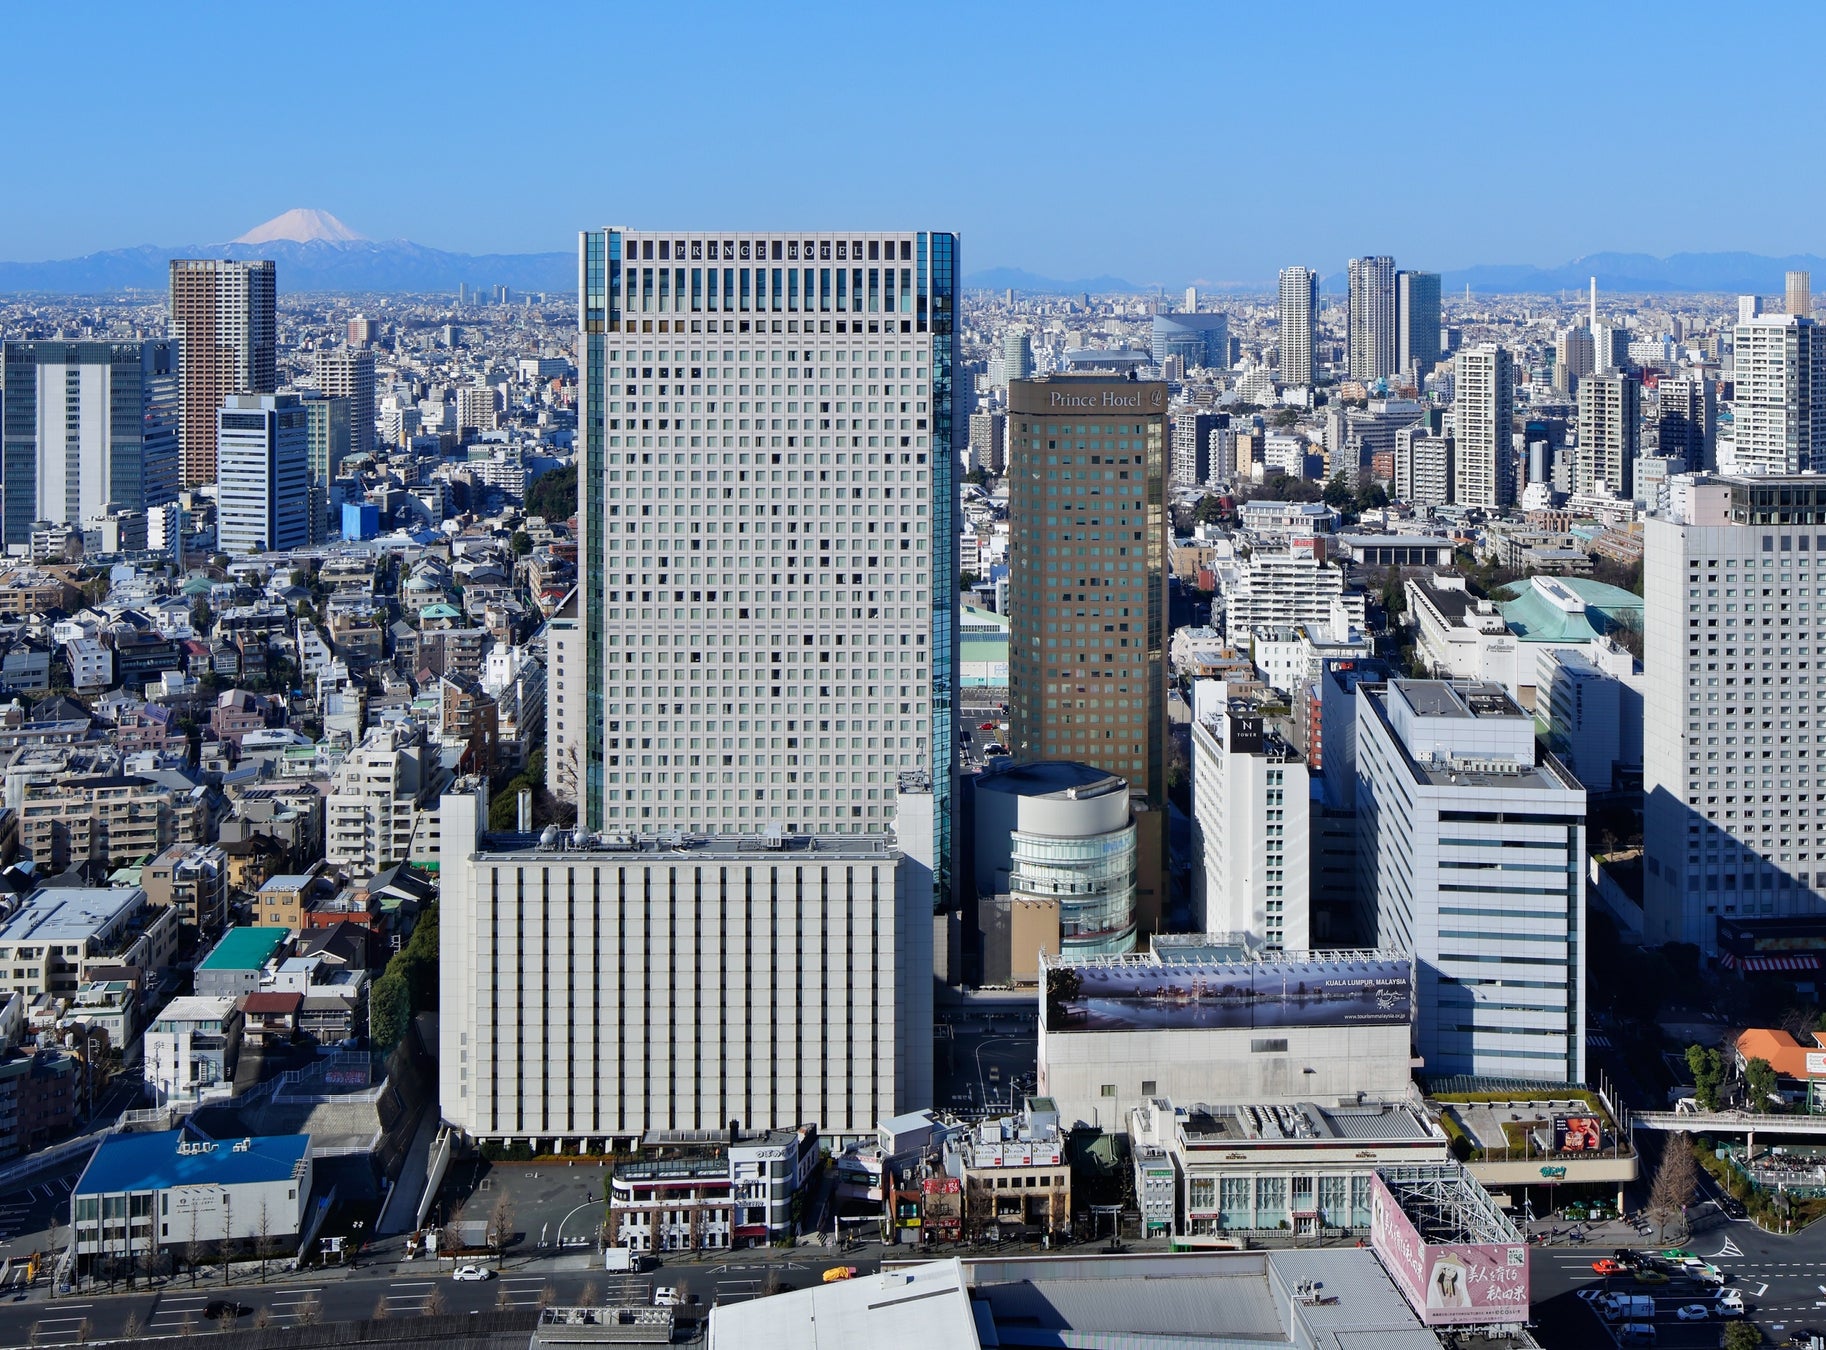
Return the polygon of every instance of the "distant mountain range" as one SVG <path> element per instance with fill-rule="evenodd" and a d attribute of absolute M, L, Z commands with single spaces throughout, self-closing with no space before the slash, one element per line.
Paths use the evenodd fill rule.
<path fill-rule="evenodd" d="M 454 292 L 460 284 L 481 288 L 505 285 L 516 291 L 575 292 L 578 263 L 574 252 L 474 255 L 444 251 L 401 240 L 379 241 L 365 239 L 328 213 L 299 207 L 245 233 L 233 243 L 166 247 L 149 245 L 96 253 L 73 259 L 32 263 L 0 263 L 0 293 L 106 294 L 130 289 L 163 292 L 169 285 L 168 262 L 174 258 L 212 257 L 275 260 L 279 289 L 292 292 Z"/>
<path fill-rule="evenodd" d="M 578 284 L 575 252 L 473 255 L 440 250 L 402 240 L 370 241 L 326 211 L 296 207 L 224 244 L 136 247 L 41 263 L 0 263 L 0 293 L 106 294 L 128 290 L 165 291 L 170 258 L 269 258 L 277 262 L 279 288 L 292 292 L 453 292 L 461 285 L 570 294 Z M 1771 257 L 1742 252 L 1681 253 L 1665 258 L 1626 253 L 1597 253 L 1555 267 L 1491 264 L 1444 272 L 1441 287 L 1448 296 L 1470 290 L 1483 294 L 1550 293 L 1582 290 L 1595 275 L 1602 291 L 1613 293 L 1780 293 L 1786 270 L 1810 270 L 1826 278 L 1826 259 L 1813 255 Z M 1043 276 L 1015 267 L 993 267 L 964 276 L 965 288 L 1045 294 L 1151 294 L 1164 288 L 1108 275 L 1068 280 Z M 1255 284 L 1200 285 L 1204 291 L 1273 291 L 1271 279 Z M 1324 278 L 1323 290 L 1341 295 L 1347 286 L 1344 273 Z"/>

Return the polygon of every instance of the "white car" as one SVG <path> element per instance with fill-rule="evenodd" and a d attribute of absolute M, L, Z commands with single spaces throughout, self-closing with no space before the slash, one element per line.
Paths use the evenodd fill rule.
<path fill-rule="evenodd" d="M 1679 1308 L 1676 1313 L 1677 1318 L 1682 1321 L 1700 1321 L 1707 1320 L 1710 1315 L 1709 1310 L 1702 1304 L 1689 1304 Z"/>
<path fill-rule="evenodd" d="M 452 1280 L 460 1282 L 479 1282 L 489 1280 L 494 1272 L 485 1267 L 473 1264 L 467 1264 L 458 1267 L 453 1271 Z"/>
<path fill-rule="evenodd" d="M 674 1306 L 678 1303 L 676 1287 L 671 1286 L 660 1286 L 655 1289 L 654 1298 L 654 1307 L 667 1307 Z"/>

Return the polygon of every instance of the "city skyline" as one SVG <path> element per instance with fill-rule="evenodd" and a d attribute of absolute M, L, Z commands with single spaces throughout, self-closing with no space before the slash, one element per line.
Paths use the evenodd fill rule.
<path fill-rule="evenodd" d="M 537 162 L 543 125 L 564 126 L 584 114 L 589 54 L 610 38 L 633 49 L 667 43 L 669 15 L 556 10 L 547 24 L 501 25 L 477 6 L 402 13 L 400 26 L 487 53 L 493 66 L 537 86 L 546 103 L 417 145 L 409 181 L 392 154 L 272 158 L 266 121 L 238 116 L 228 85 L 183 76 L 225 58 L 231 43 L 274 41 L 276 82 L 310 80 L 322 142 L 357 144 L 387 129 L 379 94 L 398 73 L 388 44 L 339 44 L 333 57 L 285 48 L 279 14 L 186 36 L 181 47 L 155 14 L 126 12 L 88 36 L 89 96 L 71 101 L 54 51 L 66 32 L 51 13 L 16 14 L 9 30 L 19 105 L 63 108 L 57 139 L 25 141 L 17 173 L 37 188 L 0 202 L 0 259 L 38 260 L 148 243 L 226 239 L 300 204 L 332 210 L 365 235 L 469 252 L 564 251 L 575 219 L 617 219 L 617 203 L 637 198 L 659 223 L 719 221 L 722 202 L 741 200 L 744 223 L 782 230 L 837 216 L 876 226 L 914 215 L 954 220 L 977 266 L 1008 265 L 1065 278 L 1127 273 L 1139 285 L 1264 280 L 1288 262 L 1386 253 L 1440 271 L 1484 263 L 1552 264 L 1605 248 L 1662 255 L 1732 247 L 1778 255 L 1805 250 L 1812 183 L 1793 181 L 1793 208 L 1767 220 L 1744 216 L 1728 198 L 1701 198 L 1680 213 L 1648 213 L 1609 157 L 1579 150 L 1583 128 L 1654 105 L 1664 72 L 1690 66 L 1690 29 L 1676 10 L 1645 26 L 1622 14 L 1548 9 L 1500 34 L 1509 65 L 1528 76 L 1531 140 L 1570 145 L 1559 188 L 1582 209 L 1559 217 L 1510 209 L 1502 139 L 1517 111 L 1496 101 L 1453 99 L 1451 74 L 1492 51 L 1497 19 L 1458 13 L 1417 35 L 1406 25 L 1364 29 L 1330 6 L 1303 37 L 1299 78 L 1316 89 L 1342 86 L 1371 68 L 1409 62 L 1416 78 L 1378 82 L 1381 119 L 1424 149 L 1363 171 L 1278 177 L 1249 192 L 1248 210 L 1235 210 L 1231 147 L 1264 136 L 1349 162 L 1326 100 L 1278 98 L 1289 73 L 1266 56 L 1286 40 L 1277 15 L 1179 10 L 1161 20 L 1176 50 L 1226 52 L 1225 137 L 1140 144 L 1113 120 L 1088 119 L 1068 136 L 1048 136 L 1020 86 L 992 77 L 1009 51 L 1096 96 L 1110 47 L 1084 39 L 1107 17 L 1086 7 L 986 11 L 953 11 L 966 33 L 936 76 L 885 13 L 803 8 L 836 48 L 880 54 L 783 89 L 775 121 L 808 127 L 847 174 L 796 174 L 772 128 L 719 128 L 721 109 L 698 92 L 798 60 L 800 23 L 779 14 L 721 10 L 690 85 L 638 62 L 620 74 L 623 99 L 642 111 L 610 174 L 555 175 L 532 214 L 516 194 L 480 194 L 448 213 L 401 184 L 455 179 L 476 162 Z M 996 156 L 955 156 L 937 181 L 875 171 L 929 133 L 869 107 L 876 82 L 916 70 L 931 95 L 980 125 L 1032 126 L 1022 158 L 1030 170 L 1060 178 L 1097 159 L 1172 178 L 1179 230 L 1165 233 L 1132 221 L 1118 199 L 1084 199 L 1070 214 L 1034 211 L 1008 191 Z M 211 138 L 174 144 L 171 156 L 131 154 L 117 129 L 145 111 L 139 71 L 162 59 L 175 76 L 159 86 L 175 124 L 211 126 Z M 1790 179 L 1781 146 L 1736 135 L 1728 118 L 1683 127 L 1683 150 L 1698 161 L 1728 159 L 1744 178 Z M 1707 46 L 1717 70 L 1749 69 L 1762 53 L 1753 26 L 1716 25 Z M 1770 121 L 1805 119 L 1800 88 L 1766 89 Z M 1824 21 L 1797 8 L 1786 35 L 1803 48 Z M 100 176 L 112 183 L 108 208 L 82 187 Z M 698 171 L 675 173 L 680 146 L 689 146 Z M 1608 54 L 1624 48 L 1637 58 L 1614 70 Z"/>

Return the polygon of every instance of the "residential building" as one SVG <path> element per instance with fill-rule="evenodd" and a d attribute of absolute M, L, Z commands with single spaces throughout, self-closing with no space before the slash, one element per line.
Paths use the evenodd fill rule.
<path fill-rule="evenodd" d="M 172 845 L 200 846 L 206 838 L 207 812 L 204 788 L 182 792 L 158 781 L 142 777 L 113 775 L 94 777 L 80 776 L 25 784 L 20 805 L 20 850 L 50 876 L 86 861 L 112 862 L 156 855 Z"/>
<path fill-rule="evenodd" d="M 302 1239 L 313 1183 L 310 1135 L 279 1135 L 216 1141 L 185 1128 L 151 1133 L 116 1133 L 105 1138 L 92 1156 L 71 1191 L 71 1237 L 79 1274 L 110 1276 L 147 1265 L 164 1253 L 215 1252 L 226 1242 L 290 1250 Z"/>
<path fill-rule="evenodd" d="M 34 890 L 0 926 L 0 969 L 8 986 L 29 998 L 43 994 L 68 997 L 90 979 L 89 970 L 95 965 L 132 966 L 153 977 L 169 968 L 178 952 L 178 922 L 174 911 L 149 906 L 145 892 L 137 887 L 59 887 Z"/>
<path fill-rule="evenodd" d="M 176 844 L 161 852 L 141 869 L 140 882 L 151 904 L 175 909 L 181 924 L 200 930 L 206 937 L 222 930 L 228 922 L 229 858 L 220 846 L 191 843 Z"/>
<path fill-rule="evenodd" d="M 318 351 L 314 357 L 314 374 L 317 387 L 326 397 L 347 399 L 349 437 L 347 450 L 356 454 L 370 455 L 375 451 L 377 418 L 374 353 L 370 350 L 352 346 Z M 340 461 L 332 459 L 324 467 L 327 471 L 320 481 L 328 482 L 339 476 Z"/>
<path fill-rule="evenodd" d="M 1644 590 L 1644 940 L 1690 942 L 1714 955 L 1721 922 L 1770 923 L 1818 913 L 1826 892 L 1826 773 L 1799 722 L 1818 727 L 1826 716 L 1826 678 L 1806 672 L 1820 667 L 1798 650 L 1816 638 L 1816 620 L 1798 596 L 1826 587 L 1825 484 L 1814 477 L 1699 477 L 1676 491 L 1673 511 L 1645 522 Z"/>
<path fill-rule="evenodd" d="M 1533 721 L 1498 684 L 1399 679 L 1358 686 L 1355 746 L 1360 894 L 1375 915 L 1378 944 L 1412 952 L 1416 979 L 1416 1044 L 1429 1072 L 1576 1083 L 1585 1081 L 1585 791 L 1553 756 L 1537 752 Z"/>
<path fill-rule="evenodd" d="M 1716 468 L 1716 412 L 1713 382 L 1699 376 L 1663 376 L 1657 384 L 1658 440 L 1660 456 L 1681 460 L 1688 472 L 1709 471 Z"/>
<path fill-rule="evenodd" d="M 1513 435 L 1513 365 L 1510 352 L 1500 345 L 1485 343 L 1462 350 L 1455 359 L 1454 386 L 1453 487 L 1455 504 L 1492 510 L 1512 505 L 1515 499 Z"/>
<path fill-rule="evenodd" d="M 1556 388 L 1567 395 L 1576 394 L 1578 383 L 1596 368 L 1595 346 L 1591 329 L 1582 325 L 1576 325 L 1561 332 L 1556 340 L 1555 351 L 1554 380 Z"/>
<path fill-rule="evenodd" d="M 219 470 L 217 536 L 218 548 L 231 556 L 306 547 L 310 542 L 309 412 L 297 395 L 228 395 L 218 415 L 217 450 Z"/>
<path fill-rule="evenodd" d="M 108 518 L 111 512 L 145 512 L 178 497 L 179 356 L 172 342 L 39 342 L 0 343 L 0 544 L 24 549 L 40 522 L 79 527 Z"/>
<path fill-rule="evenodd" d="M 1738 473 L 1780 475 L 1826 470 L 1826 338 L 1810 318 L 1791 315 L 1764 315 L 1741 322 L 1734 328 L 1733 387 L 1733 458 L 1729 468 Z"/>
<path fill-rule="evenodd" d="M 1255 632 L 1286 629 L 1301 625 L 1339 639 L 1365 627 L 1364 594 L 1346 589 L 1343 569 L 1327 562 L 1322 541 L 1316 538 L 1292 539 L 1284 550 L 1259 548 L 1223 583 L 1222 600 L 1226 635 L 1233 644 L 1246 645 Z"/>
<path fill-rule="evenodd" d="M 1228 426 L 1228 415 L 1187 409 L 1172 415 L 1171 475 L 1174 488 L 1201 488 L 1215 477 L 1211 450 L 1213 434 Z"/>
<path fill-rule="evenodd" d="M 307 457 L 310 485 L 308 530 L 310 544 L 326 543 L 330 536 L 330 486 L 342 462 L 350 453 L 350 405 L 347 398 L 312 394 L 304 397 L 307 426 Z"/>
<path fill-rule="evenodd" d="M 1404 375 L 1410 372 L 1430 373 L 1442 356 L 1440 279 L 1438 274 L 1403 270 L 1396 274 L 1396 371 Z"/>
<path fill-rule="evenodd" d="M 1811 272 L 1803 270 L 1790 270 L 1785 273 L 1786 314 L 1802 317 L 1811 317 Z"/>
<path fill-rule="evenodd" d="M 236 999 L 261 989 L 268 968 L 285 945 L 290 929 L 278 926 L 251 927 L 239 926 L 228 930 L 196 968 L 194 986 L 197 995 Z"/>
<path fill-rule="evenodd" d="M 438 799 L 451 775 L 441 766 L 439 749 L 411 724 L 391 723 L 374 728 L 333 773 L 329 792 L 325 798 L 325 858 L 329 865 L 348 869 L 357 876 L 371 876 L 391 864 L 419 856 L 438 810 Z"/>
<path fill-rule="evenodd" d="M 956 670 L 956 468 L 974 401 L 957 398 L 957 236 L 946 232 L 714 234 L 611 230 L 585 232 L 580 242 L 579 587 L 584 663 L 569 692 L 584 697 L 580 821 L 588 830 L 747 833 L 877 834 L 893 826 L 902 849 L 930 872 L 935 906 L 952 906 Z M 835 369 L 846 370 L 844 408 L 752 418 L 714 397 L 689 416 L 654 417 L 639 407 L 677 369 L 702 368 L 706 380 L 741 379 L 761 367 L 777 369 L 784 402 L 810 404 Z M 894 817 L 898 777 L 923 774 L 933 799 L 929 838 Z M 738 763 L 766 724 L 767 748 L 800 760 L 761 771 Z M 892 764 L 864 765 L 861 743 L 893 735 Z M 777 504 L 795 530 L 761 535 L 756 522 Z M 664 740 L 667 763 L 634 766 L 633 749 Z M 693 454 L 703 483 L 682 487 Z M 811 778 L 812 756 L 841 762 Z M 646 473 L 675 474 L 669 489 Z"/>
<path fill-rule="evenodd" d="M 608 1186 L 608 1244 L 643 1253 L 729 1250 L 741 1246 L 775 1243 L 798 1236 L 796 1217 L 804 1204 L 802 1189 L 817 1173 L 822 1156 L 816 1125 L 744 1133 L 733 1123 L 727 1132 L 653 1130 L 642 1137 L 640 1147 L 665 1156 L 618 1163 Z"/>
<path fill-rule="evenodd" d="M 1640 385 L 1634 376 L 1614 368 L 1596 372 L 1580 381 L 1577 395 L 1579 436 L 1573 455 L 1573 491 L 1583 494 L 1600 490 L 1599 485 L 1626 502 L 1634 495 L 1633 471 L 1639 453 Z"/>
<path fill-rule="evenodd" d="M 1138 894 L 1137 829 L 1132 819 L 1129 786 L 1123 779 L 1081 763 L 1040 761 L 982 774 L 976 782 L 973 876 L 984 949 L 984 984 L 1031 984 L 1037 979 L 1039 954 L 1095 955 L 1133 950 L 1136 938 Z"/>
<path fill-rule="evenodd" d="M 1319 304 L 1319 277 L 1316 271 L 1299 266 L 1280 269 L 1279 281 L 1278 318 L 1280 351 L 1279 377 L 1283 384 L 1302 387 L 1314 384 L 1317 319 Z"/>
<path fill-rule="evenodd" d="M 1392 256 L 1375 256 L 1351 259 L 1348 266 L 1347 363 L 1351 379 L 1370 381 L 1380 379 L 1397 372 L 1397 274 Z"/>
<path fill-rule="evenodd" d="M 187 995 L 173 999 L 154 1019 L 145 1034 L 143 1044 L 144 1078 L 148 1100 L 155 1106 L 230 1095 L 244 1029 L 244 1019 L 235 997 Z"/>
<path fill-rule="evenodd" d="M 633 836 L 485 836 L 486 802 L 468 792 L 442 800 L 446 836 L 440 879 L 440 1099 L 445 1120 L 472 1139 L 595 1151 L 654 1129 L 713 1130 L 737 1119 L 757 1127 L 808 1120 L 838 1139 L 870 1135 L 876 1122 L 932 1100 L 933 898 L 923 868 L 909 869 L 889 837 L 876 835 Z M 916 829 L 931 800 L 929 789 L 917 803 L 903 792 L 897 810 Z"/>
<path fill-rule="evenodd" d="M 999 475 L 1004 472 L 1006 461 L 1006 417 L 1003 413 L 979 412 L 970 414 L 969 427 L 969 448 L 968 457 L 970 467 L 990 474 Z"/>
<path fill-rule="evenodd" d="M 1028 333 L 1017 331 L 1005 333 L 1002 345 L 1004 362 L 1005 380 L 1029 379 L 1036 373 L 1031 338 Z"/>
<path fill-rule="evenodd" d="M 170 336 L 179 343 L 181 408 L 179 429 L 181 485 L 187 488 L 217 481 L 217 414 L 229 396 L 244 394 L 273 394 L 276 389 L 276 270 L 273 262 L 175 258 L 170 264 Z"/>
<path fill-rule="evenodd" d="M 1310 883 L 1308 834 L 1309 774 L 1288 719 L 1265 716 L 1259 705 L 1242 698 L 1223 699 L 1218 681 L 1199 681 L 1195 687 L 1195 713 L 1192 726 L 1193 813 L 1192 848 L 1202 863 L 1194 868 L 1194 919 L 1211 934 L 1248 933 L 1272 953 L 1311 947 Z"/>

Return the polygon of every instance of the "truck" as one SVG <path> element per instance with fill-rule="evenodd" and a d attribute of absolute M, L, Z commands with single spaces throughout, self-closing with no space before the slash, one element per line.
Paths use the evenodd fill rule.
<path fill-rule="evenodd" d="M 1613 1321 L 1654 1321 L 1654 1298 L 1646 1295 L 1612 1294 L 1602 1304 L 1602 1310 L 1607 1319 Z"/>
<path fill-rule="evenodd" d="M 626 1246 L 609 1246 L 604 1249 L 604 1269 L 609 1272 L 629 1273 L 641 1271 L 642 1267 L 640 1255 Z"/>

